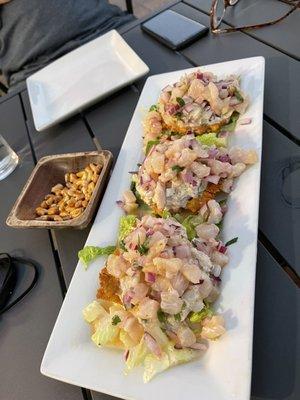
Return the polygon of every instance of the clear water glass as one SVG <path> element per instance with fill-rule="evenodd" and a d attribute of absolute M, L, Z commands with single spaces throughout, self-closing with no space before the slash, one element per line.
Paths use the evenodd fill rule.
<path fill-rule="evenodd" d="M 18 164 L 19 160 L 19 158 L 17 155 L 11 148 L 1 134 L 0 135 L 0 180 L 2 180 L 12 173 Z"/>

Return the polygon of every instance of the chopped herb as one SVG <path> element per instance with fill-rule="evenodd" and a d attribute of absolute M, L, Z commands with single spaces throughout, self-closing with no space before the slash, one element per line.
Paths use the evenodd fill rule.
<path fill-rule="evenodd" d="M 181 313 L 178 313 L 174 315 L 175 320 L 177 321 L 181 321 Z"/>
<path fill-rule="evenodd" d="M 178 104 L 182 107 L 185 105 L 185 101 L 182 99 L 184 98 L 178 97 L 177 96 L 176 100 Z"/>
<path fill-rule="evenodd" d="M 147 253 L 149 249 L 149 247 L 146 241 L 142 244 L 140 244 L 140 239 L 138 236 L 138 245 L 137 249 L 140 254 L 143 255 L 147 254 Z"/>
<path fill-rule="evenodd" d="M 140 195 L 136 188 L 136 182 L 133 180 L 132 180 L 130 185 L 130 189 L 134 194 L 136 198 L 136 202 L 140 205 L 144 203 L 143 200 L 142 200 Z"/>
<path fill-rule="evenodd" d="M 172 166 L 172 170 L 178 173 L 182 171 L 183 171 L 184 167 L 181 167 L 177 165 L 173 165 L 175 166 Z"/>
<path fill-rule="evenodd" d="M 158 111 L 158 109 L 157 105 L 153 104 L 155 105 L 152 105 L 149 109 L 149 111 Z"/>
<path fill-rule="evenodd" d="M 227 247 L 237 242 L 238 241 L 238 237 L 236 237 L 232 239 L 227 242 L 226 242 L 225 246 Z"/>
<path fill-rule="evenodd" d="M 193 312 L 189 315 L 189 319 L 192 323 L 196 323 L 200 322 L 207 317 L 212 317 L 213 315 L 213 310 L 211 309 L 210 308 L 208 303 L 206 303 L 204 308 L 199 312 Z"/>
<path fill-rule="evenodd" d="M 234 94 L 238 101 L 239 101 L 243 102 L 244 100 L 244 99 L 241 94 L 236 88 Z"/>
<path fill-rule="evenodd" d="M 169 218 L 171 217 L 171 213 L 166 209 L 164 209 L 161 214 L 161 217 L 165 219 Z"/>
<path fill-rule="evenodd" d="M 182 116 L 182 112 L 177 112 L 176 114 L 175 112 L 175 118 L 176 116 L 179 120 Z"/>
<path fill-rule="evenodd" d="M 120 240 L 118 244 L 120 249 L 124 251 L 128 250 L 126 249 L 124 240 Z"/>
<path fill-rule="evenodd" d="M 227 201 L 227 199 L 223 199 L 219 201 L 219 205 L 222 207 L 226 205 Z"/>
<path fill-rule="evenodd" d="M 118 315 L 114 315 L 112 319 L 112 325 L 116 325 L 121 322 L 121 320 L 119 316 Z"/>
<path fill-rule="evenodd" d="M 148 141 L 146 147 L 146 149 L 145 152 L 147 156 L 153 146 L 160 143 L 160 141 L 158 140 L 150 140 L 152 141 Z"/>
<path fill-rule="evenodd" d="M 158 320 L 162 323 L 166 322 L 166 316 L 164 312 L 160 309 L 157 312 L 157 316 Z"/>
<path fill-rule="evenodd" d="M 220 221 L 220 222 L 215 225 L 219 228 L 220 231 L 222 228 L 223 224 L 223 220 Z"/>

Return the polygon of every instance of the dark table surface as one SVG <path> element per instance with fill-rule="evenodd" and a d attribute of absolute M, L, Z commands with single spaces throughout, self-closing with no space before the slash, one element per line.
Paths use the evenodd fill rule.
<path fill-rule="evenodd" d="M 300 111 L 300 13 L 298 9 L 282 23 L 261 30 L 220 35 L 215 37 L 210 34 L 178 53 L 170 50 L 142 32 L 138 21 L 121 28 L 120 32 L 128 43 L 149 66 L 150 75 L 180 69 L 251 56 L 264 56 L 266 60 L 266 80 L 265 93 L 262 172 L 257 269 L 253 358 L 252 399 L 282 399 L 295 400 L 300 398 L 300 357 L 299 322 L 300 310 L 298 289 L 300 269 Z M 39 266 L 40 278 L 36 287 L 23 302 L 4 314 L 0 320 L 0 400 L 7 400 L 91 400 L 107 400 L 113 397 L 65 384 L 42 376 L 39 371 L 41 360 L 58 312 L 77 263 L 77 252 L 84 244 L 91 226 L 81 231 L 14 230 L 5 226 L 5 219 L 38 159 L 45 155 L 60 153 L 99 149 L 100 143 L 103 148 L 111 150 L 116 159 L 146 77 L 137 82 L 100 102 L 80 114 L 42 133 L 35 132 L 26 88 L 0 99 L 0 125 L 1 133 L 20 156 L 20 165 L 9 177 L 0 182 L 0 250 L 35 260 Z M 226 15 L 223 26 L 267 21 L 285 12 L 288 6 L 278 0 L 243 0 Z M 172 9 L 208 26 L 209 0 L 186 0 L 171 4 Z"/>

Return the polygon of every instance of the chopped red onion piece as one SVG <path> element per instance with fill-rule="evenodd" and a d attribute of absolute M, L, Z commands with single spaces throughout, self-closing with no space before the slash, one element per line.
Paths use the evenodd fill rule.
<path fill-rule="evenodd" d="M 154 283 L 156 280 L 156 274 L 151 272 L 146 272 L 145 275 L 145 281 L 149 283 Z"/>
<path fill-rule="evenodd" d="M 146 344 L 150 351 L 158 357 L 160 358 L 162 354 L 160 347 L 156 341 L 150 334 L 146 332 L 144 335 L 144 339 Z"/>
<path fill-rule="evenodd" d="M 131 301 L 133 297 L 132 296 L 130 292 L 127 292 L 123 297 L 123 302 L 126 308 L 130 308 L 131 306 Z"/>
<path fill-rule="evenodd" d="M 246 125 L 251 124 L 252 120 L 251 118 L 244 118 L 239 121 L 240 125 Z"/>
<path fill-rule="evenodd" d="M 199 72 L 197 72 L 196 75 L 196 79 L 201 79 L 199 80 L 203 79 L 203 73 Z"/>
<path fill-rule="evenodd" d="M 116 203 L 119 207 L 123 209 L 124 205 L 124 202 L 121 200 L 117 200 Z"/>
<path fill-rule="evenodd" d="M 209 156 L 208 158 L 212 159 L 216 158 L 219 153 L 219 150 L 215 148 L 210 148 L 208 152 Z"/>
<path fill-rule="evenodd" d="M 219 242 L 217 249 L 220 253 L 225 254 L 227 251 L 227 247 L 221 242 Z"/>
<path fill-rule="evenodd" d="M 231 160 L 228 154 L 223 154 L 219 156 L 218 159 L 218 160 L 222 162 L 226 162 L 230 163 Z"/>

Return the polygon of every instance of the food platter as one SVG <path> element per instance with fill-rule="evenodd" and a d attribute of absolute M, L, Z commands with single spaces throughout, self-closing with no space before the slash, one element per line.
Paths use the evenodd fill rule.
<path fill-rule="evenodd" d="M 41 366 L 41 372 L 50 377 L 126 399 L 146 400 L 151 399 L 181 398 L 197 399 L 199 395 L 208 400 L 220 400 L 249 399 L 251 379 L 253 323 L 257 237 L 261 159 L 264 78 L 264 58 L 255 57 L 200 67 L 204 71 L 211 71 L 219 76 L 233 74 L 240 74 L 242 90 L 249 95 L 250 105 L 244 116 L 251 119 L 251 124 L 238 126 L 230 138 L 230 146 L 236 145 L 255 149 L 260 161 L 250 168 L 240 177 L 228 201 L 228 211 L 224 220 L 223 231 L 224 241 L 239 236 L 239 241 L 230 250 L 230 262 L 224 270 L 222 277 L 222 294 L 217 304 L 217 310 L 225 316 L 227 333 L 218 341 L 212 343 L 206 353 L 196 361 L 170 369 L 157 377 L 146 385 L 142 381 L 140 368 L 125 376 L 123 372 L 123 361 L 119 351 L 97 347 L 90 341 L 90 334 L 82 317 L 82 309 L 94 299 L 98 284 L 98 273 L 105 260 L 97 259 L 86 272 L 80 262 L 77 266 L 74 275 L 51 336 Z M 143 159 L 142 151 L 141 124 L 146 109 L 156 102 L 160 90 L 178 79 L 191 69 L 153 76 L 148 78 L 136 108 L 114 170 L 101 205 L 87 241 L 88 245 L 103 246 L 115 243 L 121 210 L 114 206 L 115 202 L 121 198 L 123 191 L 129 187 L 130 179 L 129 172 Z"/>

